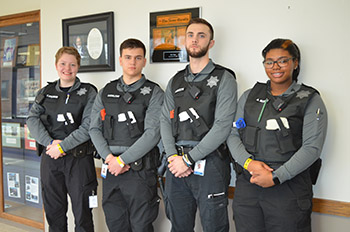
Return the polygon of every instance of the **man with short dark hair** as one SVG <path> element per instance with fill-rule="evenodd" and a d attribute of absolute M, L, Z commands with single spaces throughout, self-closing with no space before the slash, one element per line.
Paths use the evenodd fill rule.
<path fill-rule="evenodd" d="M 159 128 L 159 112 L 161 108 L 164 93 L 157 84 L 146 79 L 142 72 L 146 62 L 145 54 L 146 50 L 144 44 L 136 39 L 127 39 L 120 46 L 120 54 L 119 61 L 124 73 L 119 79 L 110 82 L 100 91 L 96 98 L 92 111 L 90 131 L 91 138 L 98 152 L 105 161 L 102 168 L 103 184 L 103 196 L 102 203 L 107 225 L 110 231 L 153 232 L 152 224 L 158 215 L 159 198 L 157 192 L 156 170 L 159 160 L 159 152 L 157 146 L 160 139 Z"/>
<path fill-rule="evenodd" d="M 230 161 L 225 142 L 230 132 L 236 109 L 237 89 L 234 72 L 215 64 L 209 58 L 209 49 L 214 46 L 213 36 L 214 32 L 212 26 L 205 19 L 192 19 L 187 27 L 185 41 L 186 49 L 190 59 L 189 65 L 183 70 L 177 73 L 169 82 L 166 90 L 161 119 L 161 136 L 168 160 L 168 166 L 165 186 L 166 212 L 172 224 L 172 231 L 193 231 L 197 206 L 199 209 L 203 231 L 210 232 L 229 231 L 229 224 L 227 210 L 228 200 L 227 196 L 230 179 Z"/>

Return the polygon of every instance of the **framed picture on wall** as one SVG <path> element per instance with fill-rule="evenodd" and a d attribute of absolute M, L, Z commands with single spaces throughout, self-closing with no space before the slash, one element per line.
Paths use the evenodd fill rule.
<path fill-rule="evenodd" d="M 185 37 L 186 27 L 189 22 L 192 18 L 196 18 L 200 17 L 200 8 L 191 8 L 185 9 L 157 12 L 150 13 L 150 62 L 188 62 L 189 60 L 185 46 Z"/>
<path fill-rule="evenodd" d="M 19 123 L 9 123 L 3 122 L 2 125 L 2 146 L 7 147 L 17 148 L 21 148 L 21 128 Z"/>
<path fill-rule="evenodd" d="M 32 45 L 28 45 L 27 52 L 26 66 L 35 66 L 39 65 L 40 61 L 40 48 L 39 44 L 30 44 Z"/>
<path fill-rule="evenodd" d="M 12 92 L 13 88 L 12 83 L 13 85 L 13 68 L 3 68 L 0 70 L 1 82 L 1 115 L 3 119 L 5 118 L 9 119 L 12 118 L 13 114 L 12 103 L 13 97 Z"/>
<path fill-rule="evenodd" d="M 27 60 L 28 52 L 27 54 L 28 46 L 19 46 L 17 49 L 17 54 L 16 65 L 19 66 L 25 66 L 27 62 Z"/>
<path fill-rule="evenodd" d="M 105 13 L 97 14 L 65 19 L 62 20 L 63 38 L 63 46 L 71 46 L 76 48 L 81 56 L 81 64 L 79 72 L 113 71 L 115 71 L 115 57 L 114 34 L 114 16 L 113 12 L 107 12 Z"/>
<path fill-rule="evenodd" d="M 2 38 L 3 44 L 2 43 L 3 51 L 1 59 L 1 66 L 4 67 L 12 67 L 16 65 L 16 60 L 17 52 L 16 54 L 18 39 L 18 37 L 12 37 L 8 38 Z"/>

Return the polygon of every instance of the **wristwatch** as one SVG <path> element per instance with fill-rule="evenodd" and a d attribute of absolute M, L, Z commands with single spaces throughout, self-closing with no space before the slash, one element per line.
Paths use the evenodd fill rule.
<path fill-rule="evenodd" d="M 279 185 L 280 183 L 280 181 L 275 173 L 276 172 L 272 172 L 273 181 L 275 185 Z"/>

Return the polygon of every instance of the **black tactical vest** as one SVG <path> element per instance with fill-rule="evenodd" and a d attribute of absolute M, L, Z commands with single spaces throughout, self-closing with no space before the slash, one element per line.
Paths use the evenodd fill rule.
<path fill-rule="evenodd" d="M 102 95 L 102 100 L 106 114 L 103 121 L 103 134 L 107 141 L 109 146 L 130 146 L 139 138 L 140 138 L 144 131 L 144 120 L 149 103 L 151 97 L 154 89 L 157 84 L 148 80 L 138 89 L 136 91 L 125 93 L 117 90 L 118 79 L 107 84 L 104 89 Z"/>
<path fill-rule="evenodd" d="M 204 80 L 197 82 L 192 82 L 190 83 L 185 81 L 185 77 L 187 74 L 187 68 L 177 73 L 174 77 L 172 83 L 172 92 L 175 103 L 175 108 L 173 112 L 169 112 L 171 116 L 172 127 L 173 135 L 177 141 L 181 140 L 200 141 L 210 129 L 213 126 L 217 95 L 217 93 L 223 74 L 227 70 L 235 77 L 234 72 L 216 64 L 214 69 Z"/>
<path fill-rule="evenodd" d="M 269 93 L 267 84 L 261 83 L 257 83 L 253 88 L 249 94 L 244 109 L 244 119 L 247 126 L 239 130 L 242 141 L 247 151 L 254 156 L 255 159 L 267 162 L 280 163 L 286 162 L 302 145 L 303 120 L 307 104 L 313 95 L 318 92 L 314 89 L 305 85 L 301 85 L 301 87 L 297 92 L 285 97 L 279 96 L 273 96 Z M 265 108 L 263 111 L 264 105 L 266 100 Z"/>
<path fill-rule="evenodd" d="M 81 83 L 80 87 L 73 91 L 68 93 L 64 92 L 58 92 L 55 87 L 58 81 L 47 84 L 42 93 L 37 96 L 36 101 L 45 108 L 45 112 L 39 117 L 52 138 L 62 140 L 75 130 L 80 126 L 84 109 L 87 104 L 88 100 L 88 93 L 92 85 L 85 83 Z"/>

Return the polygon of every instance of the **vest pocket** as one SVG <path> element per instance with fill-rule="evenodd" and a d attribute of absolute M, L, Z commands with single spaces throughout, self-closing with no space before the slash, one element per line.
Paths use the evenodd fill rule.
<path fill-rule="evenodd" d="M 298 150 L 297 149 L 294 144 L 292 136 L 292 133 L 288 128 L 287 132 L 289 132 L 286 134 L 282 132 L 284 131 L 278 130 L 275 132 L 279 145 L 281 152 L 282 153 L 286 153 L 294 151 Z"/>
<path fill-rule="evenodd" d="M 103 122 L 103 134 L 105 138 L 109 140 L 113 140 L 113 133 L 114 123 L 114 119 L 112 115 L 107 115 L 106 114 L 105 119 Z"/>
<path fill-rule="evenodd" d="M 253 153 L 257 152 L 257 145 L 258 133 L 260 129 L 261 128 L 250 126 L 246 126 L 246 127 L 239 130 L 239 132 L 241 136 L 241 138 L 248 152 Z"/>

